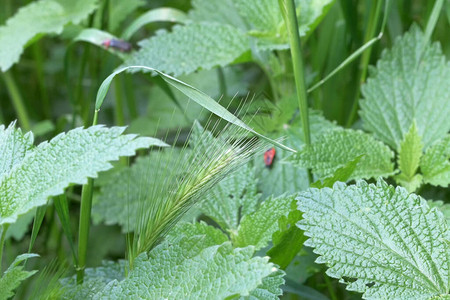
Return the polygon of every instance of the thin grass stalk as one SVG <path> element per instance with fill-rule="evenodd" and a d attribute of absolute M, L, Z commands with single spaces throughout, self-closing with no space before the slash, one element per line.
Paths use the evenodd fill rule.
<path fill-rule="evenodd" d="M 358 83 L 356 89 L 355 97 L 353 101 L 352 108 L 349 116 L 347 120 L 346 127 L 350 127 L 356 119 L 357 112 L 359 105 L 359 100 L 361 88 L 362 85 L 365 81 L 367 76 L 367 72 L 371 54 L 372 48 L 368 46 L 368 49 L 362 54 L 358 70 L 358 74 L 357 78 L 359 78 Z M 383 1 L 379 0 L 373 0 L 372 5 L 370 9 L 370 14 L 364 38 L 364 44 L 368 44 L 372 39 L 375 43 L 374 37 L 381 11 Z M 379 36 L 381 39 L 382 30 Z"/>
<path fill-rule="evenodd" d="M 130 119 L 133 120 L 138 117 L 138 113 L 136 105 L 136 101 L 134 92 L 133 83 L 130 76 L 131 75 L 125 74 L 124 82 L 125 84 L 125 92 L 128 110 Z"/>
<path fill-rule="evenodd" d="M 15 81 L 10 70 L 2 74 L 8 93 L 12 101 L 13 106 L 16 112 L 18 120 L 21 126 L 24 131 L 30 131 L 31 129 L 30 120 L 22 97 Z"/>
<path fill-rule="evenodd" d="M 309 123 L 308 108 L 306 88 L 305 79 L 303 71 L 304 70 L 302 57 L 300 36 L 299 35 L 295 4 L 294 0 L 279 0 L 279 5 L 283 15 L 286 24 L 290 42 L 290 46 L 293 66 L 294 76 L 296 85 L 297 97 L 300 113 L 305 143 L 308 148 L 311 143 L 310 127 Z M 308 169 L 308 175 L 309 183 L 312 183 L 313 179 L 312 174 L 310 169 Z"/>
<path fill-rule="evenodd" d="M 442 9 L 443 4 L 444 0 L 437 0 L 434 4 L 433 9 L 427 22 L 427 26 L 426 27 L 424 36 L 421 47 L 421 51 L 420 51 L 423 55 L 423 51 L 429 42 L 432 33 L 436 25 L 438 18 L 439 20 L 439 15 Z"/>
<path fill-rule="evenodd" d="M 80 284 L 84 281 L 84 271 L 86 266 L 88 243 L 90 224 L 92 203 L 93 189 L 94 179 L 88 178 L 87 184 L 82 187 L 81 199 L 80 214 L 79 227 L 78 250 L 78 263 L 76 268 L 77 278 L 77 283 Z M 98 110 L 95 110 L 94 115 L 93 122 L 92 126 L 97 125 L 98 119 Z"/>
<path fill-rule="evenodd" d="M 123 108 L 123 89 L 121 77 L 117 79 L 114 85 L 115 97 L 115 110 L 114 108 L 115 116 L 115 122 L 117 126 L 121 126 L 125 125 L 125 120 Z"/>
<path fill-rule="evenodd" d="M 8 231 L 9 224 L 5 224 L 0 226 L 0 274 L 3 274 L 2 265 L 3 259 L 2 261 L 3 256 L 3 252 L 5 241 L 6 235 L 7 229 Z"/>

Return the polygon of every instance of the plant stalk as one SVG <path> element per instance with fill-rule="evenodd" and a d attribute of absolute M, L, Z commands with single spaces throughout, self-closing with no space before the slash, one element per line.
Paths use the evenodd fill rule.
<path fill-rule="evenodd" d="M 25 131 L 30 131 L 31 129 L 30 121 L 23 99 L 21 95 L 14 79 L 10 71 L 1 74 L 5 82 L 8 93 L 11 99 L 19 121 L 21 128 Z"/>
<path fill-rule="evenodd" d="M 5 224 L 1 226 L 0 227 L 0 274 L 3 274 L 2 267 L 2 263 L 3 251 L 6 235 L 7 230 L 9 226 L 9 224 Z"/>
<path fill-rule="evenodd" d="M 358 74 L 357 78 L 359 79 L 355 96 L 350 114 L 345 127 L 350 127 L 353 123 L 355 121 L 359 105 L 359 101 L 361 86 L 366 80 L 367 72 L 368 67 L 372 49 L 371 47 L 367 47 L 369 48 L 362 54 L 359 66 Z M 379 0 L 372 0 L 372 6 L 370 9 L 370 15 L 364 39 L 364 44 L 369 43 L 374 37 L 378 22 L 379 17 L 381 12 L 381 8 L 383 1 Z"/>
<path fill-rule="evenodd" d="M 292 59 L 295 82 L 296 85 L 297 97 L 301 118 L 302 125 L 306 147 L 310 147 L 311 143 L 307 97 L 305 79 L 303 71 L 304 70 L 301 49 L 301 43 L 298 29 L 298 25 L 294 0 L 279 0 L 279 5 L 283 15 L 286 24 L 290 42 L 290 46 Z M 308 169 L 308 175 L 310 184 L 313 180 L 312 174 L 310 169 Z"/>
<path fill-rule="evenodd" d="M 79 284 L 83 283 L 84 277 L 84 272 L 86 265 L 87 254 L 88 244 L 90 225 L 91 214 L 92 202 L 93 189 L 94 179 L 88 177 L 88 182 L 82 188 L 81 199 L 80 216 L 79 227 L 78 250 L 78 263 L 76 268 L 77 278 L 77 283 Z M 98 119 L 98 110 L 95 110 L 92 126 L 97 125 Z"/>

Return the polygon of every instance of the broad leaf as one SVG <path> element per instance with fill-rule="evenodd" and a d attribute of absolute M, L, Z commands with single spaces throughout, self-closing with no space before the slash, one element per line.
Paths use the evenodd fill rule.
<path fill-rule="evenodd" d="M 303 213 L 303 220 L 297 224 L 311 238 L 304 244 L 315 248 L 314 252 L 321 256 L 315 262 L 326 263 L 329 268 L 327 274 L 348 284 L 347 289 L 363 293 L 364 299 L 427 299 L 433 296 L 443 295 L 449 292 L 450 249 L 446 240 L 448 236 L 448 225 L 442 213 L 429 207 L 424 199 L 400 187 L 395 189 L 381 180 L 375 185 L 360 181 L 355 185 L 348 186 L 342 183 L 336 183 L 333 188 L 311 189 L 301 193 L 297 199 L 299 208 Z"/>
<path fill-rule="evenodd" d="M 283 293 L 280 287 L 285 283 L 284 278 L 285 272 L 281 270 L 277 270 L 266 277 L 262 279 L 262 284 L 252 291 L 249 296 L 241 297 L 239 299 L 254 300 L 258 299 L 263 300 L 270 300 L 268 299 L 278 300 Z"/>
<path fill-rule="evenodd" d="M 254 213 L 244 216 L 238 228 L 237 232 L 231 232 L 231 236 L 233 243 L 236 247 L 244 247 L 252 244 L 257 250 L 266 246 L 271 239 L 273 234 L 278 228 L 278 219 L 282 216 L 288 216 L 290 209 L 290 205 L 295 196 L 287 196 L 283 195 L 275 198 L 271 196 L 263 202 Z"/>
<path fill-rule="evenodd" d="M 209 226 L 203 233 L 192 236 L 175 236 L 177 243 L 164 242 L 152 250 L 149 254 L 143 253 L 136 258 L 133 268 L 123 281 L 112 281 L 93 299 L 125 299 L 134 298 L 157 299 L 223 299 L 228 297 L 241 295 L 246 296 L 265 283 L 262 280 L 277 270 L 273 264 L 267 262 L 267 258 L 253 257 L 254 249 L 251 247 L 234 249 L 228 241 L 220 245 L 214 245 L 217 239 L 207 237 L 217 230 Z"/>
<path fill-rule="evenodd" d="M 70 22 L 76 24 L 80 22 L 88 16 L 97 6 L 97 0 L 79 0 L 75 1 L 69 0 L 43 0 L 33 2 L 19 9 L 17 13 L 7 21 L 5 26 L 0 27 L 0 45 L 4 45 L 0 49 L 0 69 L 4 71 L 8 70 L 12 65 L 18 61 L 24 47 L 29 44 L 33 38 L 39 38 L 39 34 L 61 33 L 65 24 Z"/>
<path fill-rule="evenodd" d="M 255 170 L 247 165 L 245 165 L 229 175 L 225 178 L 210 191 L 205 199 L 201 204 L 201 209 L 206 215 L 210 217 L 216 222 L 225 230 L 236 230 L 238 226 L 241 217 L 251 213 L 255 210 L 260 196 L 257 192 L 257 181 L 255 177 Z"/>
<path fill-rule="evenodd" d="M 286 29 L 284 24 L 279 5 L 278 0 L 233 0 L 238 12 L 251 26 L 249 34 L 257 38 L 257 42 L 262 49 L 281 49 L 289 47 L 288 42 Z M 320 21 L 329 8 L 333 0 L 296 0 L 297 14 L 300 36 L 304 36 L 317 26 Z"/>
<path fill-rule="evenodd" d="M 178 75 L 191 73 L 200 69 L 209 69 L 216 66 L 224 66 L 229 64 L 249 50 L 249 43 L 245 34 L 240 30 L 228 25 L 224 25 L 216 23 L 194 23 L 184 26 L 175 26 L 172 32 L 161 33 L 146 40 L 140 42 L 141 49 L 135 54 L 125 61 L 125 65 L 131 66 L 138 65 L 151 66 L 163 72 Z"/>
<path fill-rule="evenodd" d="M 448 135 L 441 140 L 437 142 L 428 149 L 423 156 L 420 163 L 420 168 L 424 178 L 425 182 L 435 185 L 439 185 L 443 187 L 447 187 L 450 183 L 450 135 Z"/>
<path fill-rule="evenodd" d="M 236 27 L 245 31 L 247 27 L 246 23 L 239 14 L 239 12 L 233 2 L 233 0 L 193 0 L 192 5 L 193 9 L 189 12 L 189 16 L 192 21 L 197 22 L 215 22 L 230 25 Z"/>
<path fill-rule="evenodd" d="M 15 122 L 13 122 L 5 129 L 5 125 L 0 125 L 0 178 L 7 174 L 12 168 L 21 163 L 26 154 L 33 146 L 33 135 L 30 131 L 24 135 L 20 129 L 15 129 Z"/>
<path fill-rule="evenodd" d="M 103 222 L 108 225 L 117 224 L 121 225 L 123 233 L 135 230 L 136 220 L 143 206 L 145 201 L 149 201 L 155 196 L 162 186 L 168 186 L 167 180 L 174 177 L 175 169 L 176 163 L 180 158 L 180 152 L 173 149 L 166 151 L 152 151 L 149 156 L 143 157 L 138 157 L 135 163 L 129 168 L 125 168 L 112 174 L 108 174 L 108 178 L 98 183 L 101 189 L 99 196 L 94 198 L 92 210 L 92 217 L 95 223 Z"/>
<path fill-rule="evenodd" d="M 271 257 L 270 261 L 279 265 L 281 269 L 285 269 L 291 262 L 297 254 L 302 248 L 303 244 L 306 239 L 302 230 L 295 226 L 297 222 L 301 220 L 302 216 L 302 213 L 296 209 L 296 205 L 295 201 L 292 201 L 291 206 L 291 210 L 287 216 L 282 215 L 278 221 L 278 230 L 273 233 L 272 237 L 273 247 L 266 254 Z"/>
<path fill-rule="evenodd" d="M 369 178 L 381 176 L 390 176 L 393 172 L 393 164 L 391 161 L 394 155 L 392 151 L 384 144 L 376 140 L 370 135 L 363 132 L 349 129 L 345 130 L 337 130 L 331 131 L 323 135 L 307 149 L 306 147 L 300 152 L 293 156 L 292 160 L 296 162 L 300 167 L 311 168 L 320 177 L 325 177 L 333 174 L 336 170 L 345 165 L 359 156 L 363 155 L 355 169 L 348 179 L 354 179 Z"/>
<path fill-rule="evenodd" d="M 418 134 L 415 123 L 413 124 L 401 143 L 399 153 L 398 163 L 401 174 L 395 177 L 398 183 L 405 187 L 408 191 L 413 192 L 421 185 L 422 181 L 422 177 L 420 174 L 416 174 L 419 164 L 422 153 L 423 146 L 421 142 L 421 138 Z"/>
<path fill-rule="evenodd" d="M 445 58 L 438 44 L 429 45 L 422 51 L 422 42 L 424 35 L 418 27 L 414 25 L 410 31 L 396 41 L 392 49 L 384 52 L 376 67 L 362 89 L 362 93 L 365 99 L 361 101 L 361 115 L 366 129 L 372 132 L 380 139 L 396 150 L 400 149 L 400 143 L 415 121 L 416 122 L 418 133 L 422 138 L 423 145 L 426 149 L 432 144 L 445 136 L 450 129 L 450 105 L 448 105 L 448 96 L 450 92 L 450 64 Z"/>
<path fill-rule="evenodd" d="M 0 179 L 0 225 L 6 223 L 14 223 L 18 216 L 27 212 L 37 206 L 45 204 L 48 198 L 63 193 L 65 187 L 72 183 L 77 184 L 85 184 L 88 177 L 96 177 L 97 172 L 106 170 L 112 167 L 109 161 L 116 160 L 121 156 L 130 156 L 134 154 L 136 149 L 147 147 L 151 145 L 164 146 L 165 144 L 154 138 L 138 138 L 134 135 L 121 135 L 125 128 L 119 127 L 107 128 L 100 126 L 94 126 L 86 129 L 78 128 L 57 136 L 49 142 L 44 142 L 32 150 L 29 150 L 23 160 Z"/>
<path fill-rule="evenodd" d="M 342 182 L 347 182 L 353 173 L 357 166 L 363 155 L 359 155 L 361 156 L 358 156 L 353 160 L 344 165 L 344 166 L 337 169 L 332 176 L 325 178 L 323 181 L 319 180 L 311 184 L 311 187 L 320 188 L 327 187 L 331 187 L 335 184 L 334 183 L 339 181 Z"/>
<path fill-rule="evenodd" d="M 101 266 L 94 268 L 86 268 L 84 277 L 83 284 L 77 284 L 76 280 L 76 276 L 61 279 L 61 283 L 64 288 L 64 294 L 62 299 L 72 300 L 75 299 L 79 300 L 92 299 L 96 293 L 100 291 L 110 282 L 114 280 L 123 280 L 125 277 L 125 271 L 128 266 L 128 261 L 120 260 L 117 262 L 107 261 L 103 261 Z"/>
<path fill-rule="evenodd" d="M 0 300 L 4 300 L 8 299 L 14 295 L 14 291 L 21 283 L 24 280 L 36 273 L 38 271 L 25 271 L 23 266 L 20 265 L 21 262 L 29 258 L 39 256 L 36 254 L 32 254 L 24 254 L 17 256 L 13 263 L 10 266 L 4 273 L 0 280 Z"/>

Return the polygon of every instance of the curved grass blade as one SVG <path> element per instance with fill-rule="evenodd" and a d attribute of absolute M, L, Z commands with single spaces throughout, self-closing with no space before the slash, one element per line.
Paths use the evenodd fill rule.
<path fill-rule="evenodd" d="M 147 24 L 155 22 L 167 22 L 186 23 L 189 19 L 187 15 L 183 12 L 177 9 L 166 7 L 155 9 L 149 11 L 138 18 L 130 25 L 126 28 L 122 34 L 122 39 L 128 40 L 135 33 L 141 28 Z"/>
<path fill-rule="evenodd" d="M 209 111 L 225 120 L 250 132 L 272 144 L 288 151 L 296 153 L 296 151 L 255 131 L 245 123 L 235 116 L 209 96 L 192 86 L 179 80 L 156 69 L 145 66 L 127 66 L 119 69 L 107 77 L 102 83 L 97 94 L 95 106 L 95 110 L 100 110 L 109 88 L 112 81 L 117 74 L 130 69 L 139 69 L 148 70 L 156 73 L 169 84 L 177 89 L 185 95 Z"/>

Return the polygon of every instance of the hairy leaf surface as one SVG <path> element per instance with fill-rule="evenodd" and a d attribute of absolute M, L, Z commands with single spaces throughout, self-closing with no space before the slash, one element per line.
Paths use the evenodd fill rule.
<path fill-rule="evenodd" d="M 107 128 L 100 126 L 93 126 L 86 129 L 78 128 L 54 137 L 50 142 L 44 142 L 26 154 L 21 163 L 0 179 L 0 224 L 16 222 L 17 216 L 25 213 L 37 206 L 45 204 L 48 198 L 63 193 L 64 188 L 71 184 L 85 184 L 88 177 L 97 177 L 97 172 L 106 170 L 112 167 L 109 161 L 116 160 L 121 156 L 130 156 L 134 154 L 136 149 L 147 147 L 151 145 L 164 146 L 165 144 L 154 138 L 138 138 L 134 135 L 121 135 L 126 128 L 120 127 Z"/>
<path fill-rule="evenodd" d="M 257 180 L 255 177 L 255 170 L 247 165 L 245 165 L 226 177 L 210 191 L 205 199 L 201 204 L 201 209 L 206 215 L 210 217 L 224 229 L 236 230 L 238 226 L 241 217 L 253 212 L 256 208 L 260 196 L 257 192 Z"/>
<path fill-rule="evenodd" d="M 396 41 L 392 49 L 384 52 L 376 67 L 362 89 L 362 93 L 365 99 L 361 101 L 361 115 L 366 129 L 372 132 L 380 139 L 396 150 L 400 149 L 400 143 L 414 122 L 416 122 L 418 133 L 421 137 L 425 148 L 444 137 L 450 129 L 450 108 L 448 104 L 450 92 L 450 64 L 442 53 L 439 44 L 427 45 L 422 53 L 422 41 L 424 36 L 418 26 L 413 26 L 410 31 Z"/>
<path fill-rule="evenodd" d="M 173 179 L 173 175 L 169 176 L 175 172 L 173 169 L 180 156 L 179 151 L 171 149 L 167 151 L 153 151 L 149 156 L 143 157 L 139 157 L 133 165 L 129 168 L 125 168 L 115 173 L 108 176 L 109 177 L 100 183 L 101 190 L 99 196 L 94 198 L 92 210 L 92 217 L 95 223 L 103 222 L 108 225 L 118 224 L 122 227 L 122 232 L 129 232 L 135 230 L 136 220 L 143 205 L 143 201 L 151 201 L 153 195 L 159 191 L 161 186 L 168 186 L 166 180 Z"/>
<path fill-rule="evenodd" d="M 447 242 L 448 226 L 442 213 L 429 207 L 424 199 L 400 187 L 393 188 L 380 179 L 376 185 L 360 181 L 355 185 L 348 186 L 342 183 L 336 183 L 333 188 L 311 189 L 300 194 L 298 198 L 298 207 L 303 213 L 303 220 L 297 224 L 311 238 L 304 244 L 315 248 L 315 252 L 321 256 L 315 262 L 326 263 L 329 268 L 327 274 L 348 284 L 347 289 L 364 293 L 363 298 L 368 299 L 424 299 L 449 292 L 450 250 Z"/>
<path fill-rule="evenodd" d="M 235 246 L 240 247 L 244 247 L 250 245 L 252 245 L 259 249 L 266 246 L 271 239 L 273 234 L 278 228 L 278 219 L 282 216 L 288 216 L 290 209 L 290 205 L 294 197 L 293 195 L 289 196 L 283 195 L 278 197 L 270 197 L 263 202 L 254 213 L 244 216 L 240 224 L 236 233 L 232 232 L 232 239 Z"/>
<path fill-rule="evenodd" d="M 239 295 L 246 296 L 263 284 L 263 279 L 278 270 L 272 264 L 267 262 L 267 258 L 252 257 L 255 250 L 251 247 L 234 249 L 228 241 L 216 246 L 218 229 L 205 225 L 193 225 L 206 227 L 201 234 L 197 234 L 193 236 L 169 236 L 167 241 L 154 248 L 149 254 L 143 253 L 135 259 L 133 268 L 123 281 L 114 280 L 93 298 L 98 299 L 127 299 L 134 298 L 157 299 L 221 299 Z M 216 236 L 210 239 L 210 235 Z"/>
<path fill-rule="evenodd" d="M 18 61 L 23 49 L 30 40 L 37 37 L 38 34 L 61 33 L 64 25 L 70 22 L 77 24 L 87 17 L 97 6 L 97 0 L 79 0 L 75 1 L 69 0 L 43 0 L 33 2 L 19 9 L 14 16 L 7 20 L 6 25 L 0 27 L 0 57 L 0 69 L 4 71 L 8 70 L 12 65 Z"/>
<path fill-rule="evenodd" d="M 338 169 L 359 156 L 363 155 L 358 164 L 348 179 L 354 179 L 369 178 L 381 176 L 390 176 L 393 172 L 393 164 L 391 161 L 394 155 L 392 151 L 384 144 L 376 140 L 370 135 L 363 132 L 349 129 L 345 130 L 336 130 L 323 134 L 317 141 L 312 143 L 311 147 L 307 148 L 293 156 L 292 160 L 296 162 L 299 166 L 312 169 L 314 173 L 321 177 L 325 177 L 331 175 Z"/>
<path fill-rule="evenodd" d="M 189 13 L 190 18 L 195 22 L 215 22 L 230 25 L 245 31 L 247 29 L 247 25 L 240 15 L 234 3 L 233 4 L 234 0 L 193 0 L 192 5 L 193 9 Z"/>
<path fill-rule="evenodd" d="M 232 26 L 216 23 L 193 23 L 185 26 L 175 26 L 172 32 L 161 33 L 155 36 L 140 42 L 139 44 L 142 48 L 134 55 L 125 61 L 125 65 L 130 66 L 139 65 L 150 66 L 163 72 L 172 74 L 176 76 L 191 73 L 199 69 L 209 69 L 215 66 L 224 66 L 231 63 L 249 49 L 249 43 L 245 34 L 240 30 Z"/>
<path fill-rule="evenodd" d="M 15 122 L 12 122 L 6 129 L 4 125 L 0 125 L 0 178 L 8 173 L 12 168 L 21 163 L 26 154 L 33 146 L 33 135 L 30 131 L 24 135 L 20 129 L 15 129 Z"/>
<path fill-rule="evenodd" d="M 420 168 L 422 172 L 425 182 L 435 185 L 439 185 L 443 187 L 447 187 L 450 183 L 450 135 L 447 135 L 446 137 L 432 145 L 426 152 L 423 156 L 420 163 Z"/>

